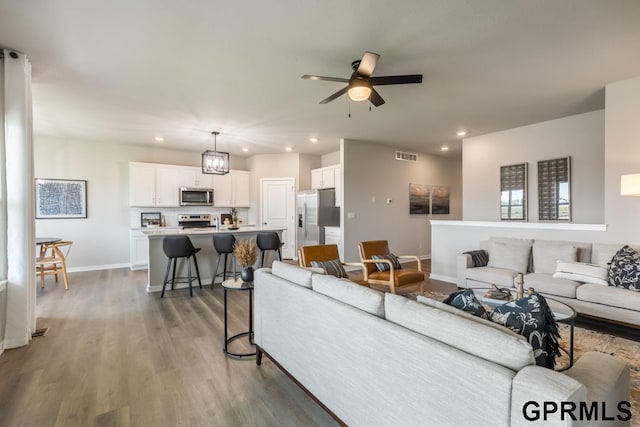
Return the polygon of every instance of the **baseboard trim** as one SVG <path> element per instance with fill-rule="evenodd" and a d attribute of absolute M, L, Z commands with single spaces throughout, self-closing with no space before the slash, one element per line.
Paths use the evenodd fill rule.
<path fill-rule="evenodd" d="M 442 281 L 454 284 L 457 284 L 457 279 L 454 277 L 436 274 L 431 273 L 429 277 L 430 279 Z"/>
<path fill-rule="evenodd" d="M 121 263 L 117 264 L 98 265 L 88 266 L 84 266 L 67 268 L 68 273 L 79 272 L 93 271 L 102 270 L 114 269 L 125 268 L 129 268 L 131 264 L 127 263 Z"/>

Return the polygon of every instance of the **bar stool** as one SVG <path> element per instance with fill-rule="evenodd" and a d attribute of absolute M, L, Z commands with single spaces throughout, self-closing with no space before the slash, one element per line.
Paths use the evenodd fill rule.
<path fill-rule="evenodd" d="M 276 251 L 278 258 L 278 260 L 282 261 L 281 254 L 281 248 L 283 244 L 280 240 L 279 236 L 277 232 L 258 232 L 256 242 L 258 248 L 260 249 L 261 255 L 260 267 L 262 268 L 264 263 L 265 251 L 272 250 Z"/>
<path fill-rule="evenodd" d="M 167 266 L 162 289 L 161 298 L 163 298 L 167 283 L 171 283 L 171 288 L 173 291 L 175 283 L 185 283 L 184 279 L 188 280 L 190 296 L 193 296 L 192 289 L 192 282 L 194 279 L 191 274 L 191 265 L 190 260 L 193 256 L 199 288 L 202 288 L 196 255 L 202 248 L 195 248 L 188 236 L 168 236 L 163 239 L 163 250 L 168 259 Z M 186 258 L 187 263 L 188 277 L 176 277 L 177 258 Z M 169 274 L 171 270 L 172 260 L 173 262 L 173 273 L 170 281 Z"/>
<path fill-rule="evenodd" d="M 213 234 L 213 244 L 216 251 L 218 253 L 217 258 L 216 265 L 211 283 L 211 287 L 213 288 L 215 279 L 219 275 L 217 273 L 222 255 L 224 255 L 223 276 L 223 281 L 226 280 L 227 268 L 227 258 L 230 253 L 232 257 L 233 269 L 233 278 L 236 278 L 236 259 L 233 253 L 235 248 L 236 240 L 233 234 L 227 233 Z"/>

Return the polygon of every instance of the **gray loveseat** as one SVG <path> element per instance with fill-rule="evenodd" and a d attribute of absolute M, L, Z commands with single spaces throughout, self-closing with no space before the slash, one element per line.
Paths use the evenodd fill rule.
<path fill-rule="evenodd" d="M 457 257 L 457 285 L 462 288 L 486 288 L 494 284 L 500 287 L 514 288 L 514 279 L 518 273 L 524 274 L 524 288 L 532 287 L 542 294 L 569 304 L 580 314 L 616 321 L 640 327 L 640 293 L 610 286 L 602 283 L 602 278 L 591 278 L 566 274 L 562 277 L 554 277 L 559 261 L 566 265 L 576 262 L 590 268 L 586 263 L 601 267 L 604 272 L 615 253 L 624 245 L 562 241 L 523 239 L 496 237 L 480 243 L 480 247 L 489 253 L 489 262 L 487 266 L 475 267 L 471 254 L 462 254 Z"/>
<path fill-rule="evenodd" d="M 618 402 L 629 400 L 629 367 L 617 358 L 599 353 L 588 353 L 582 356 L 571 369 L 563 373 L 535 366 L 531 347 L 523 338 L 497 325 L 461 312 L 452 312 L 449 306 L 426 299 L 421 303 L 393 294 L 386 294 L 340 279 L 276 261 L 271 269 L 261 269 L 255 272 L 255 340 L 258 350 L 257 364 L 263 363 L 262 354 L 273 360 L 340 420 L 350 426 L 462 426 L 531 426 L 524 414 L 535 418 L 535 407 L 550 401 L 605 405 L 609 414 L 626 416 L 616 409 Z M 560 422 L 557 413 L 550 416 L 545 425 L 578 425 L 569 418 Z"/>

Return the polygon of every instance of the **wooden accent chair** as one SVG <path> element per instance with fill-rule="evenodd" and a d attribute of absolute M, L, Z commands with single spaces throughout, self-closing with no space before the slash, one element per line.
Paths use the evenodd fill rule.
<path fill-rule="evenodd" d="M 73 243 L 73 241 L 61 241 L 54 243 L 46 244 L 42 245 L 40 252 L 40 256 L 36 258 L 36 274 L 41 278 L 41 287 L 44 288 L 46 275 L 55 275 L 55 282 L 58 283 L 58 274 L 62 274 L 65 290 L 69 290 L 68 281 L 68 277 L 66 265 L 66 259 Z"/>
<path fill-rule="evenodd" d="M 405 268 L 399 269 L 394 268 L 393 263 L 389 260 L 385 259 L 377 260 L 372 259 L 374 255 L 386 255 L 391 253 L 389 250 L 388 241 L 384 240 L 378 240 L 376 241 L 363 241 L 358 244 L 358 248 L 364 272 L 364 279 L 371 285 L 381 285 L 390 287 L 390 292 L 395 294 L 398 287 L 400 287 L 419 284 L 419 291 L 421 296 L 423 293 L 423 283 L 425 278 L 424 273 L 421 268 L 421 260 L 416 256 L 411 255 L 397 256 L 400 259 L 412 259 L 416 261 L 418 268 L 414 269 Z M 388 264 L 390 268 L 385 271 L 380 271 L 375 263 L 383 263 Z"/>
<path fill-rule="evenodd" d="M 299 265 L 302 267 L 311 267 L 311 261 L 320 261 L 324 262 L 339 259 L 339 255 L 338 246 L 335 244 L 329 244 L 325 245 L 301 246 L 298 251 L 299 257 Z M 364 267 L 359 263 L 355 263 L 341 262 L 343 266 L 357 266 L 361 268 Z M 349 279 L 360 285 L 369 287 L 368 282 L 363 280 L 357 280 Z"/>

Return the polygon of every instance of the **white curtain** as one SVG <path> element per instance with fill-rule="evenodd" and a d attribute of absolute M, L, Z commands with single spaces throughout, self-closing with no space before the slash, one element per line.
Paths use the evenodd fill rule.
<path fill-rule="evenodd" d="M 0 329 L 4 324 L 3 339 L 3 348 L 13 348 L 28 344 L 35 329 L 36 314 L 35 309 L 36 296 L 35 289 L 35 243 L 34 186 L 32 125 L 31 65 L 23 53 L 3 48 L 0 63 L 0 105 L 0 183 L 0 274 L 6 275 L 6 295 L 3 299 L 7 304 L 0 304 Z"/>

